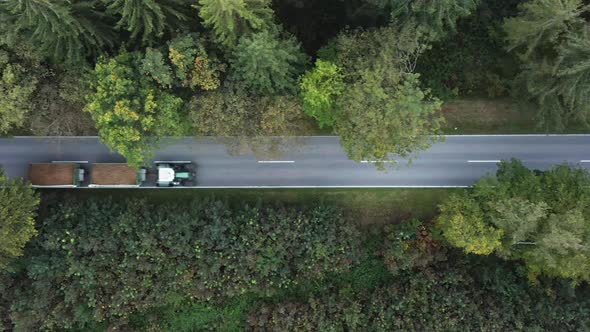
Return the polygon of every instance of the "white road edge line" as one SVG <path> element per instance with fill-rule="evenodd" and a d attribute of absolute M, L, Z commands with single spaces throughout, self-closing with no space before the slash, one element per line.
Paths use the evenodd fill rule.
<path fill-rule="evenodd" d="M 502 161 L 500 160 L 469 160 L 466 162 L 471 163 L 498 163 Z"/>
<path fill-rule="evenodd" d="M 386 160 L 382 161 L 370 160 L 361 160 L 360 163 L 381 163 L 379 162 L 384 163 L 394 163 L 398 161 L 394 160 Z"/>
<path fill-rule="evenodd" d="M 369 189 L 373 188 L 388 189 L 397 189 L 401 188 L 410 189 L 437 188 L 470 188 L 473 186 L 463 185 L 394 185 L 386 186 L 380 185 L 376 186 L 366 185 L 346 185 L 336 186 L 332 185 L 320 186 L 315 186 L 311 185 L 307 186 L 303 185 L 283 186 L 261 185 L 259 186 L 249 185 L 235 186 L 196 186 L 186 187 L 182 186 L 174 187 L 137 187 L 132 189 L 146 189 L 171 190 L 178 189 L 176 190 L 189 189 Z M 94 189 L 96 188 L 82 187 L 76 187 L 71 189 L 81 190 L 88 189 Z M 109 189 L 121 189 L 119 188 L 106 188 Z M 41 190 L 45 188 L 37 188 Z"/>
<path fill-rule="evenodd" d="M 283 163 L 295 163 L 295 161 L 278 160 L 270 160 L 268 161 L 258 161 L 259 164 L 274 163 L 282 164 Z"/>
<path fill-rule="evenodd" d="M 580 163 L 590 163 L 590 160 L 580 160 Z"/>
<path fill-rule="evenodd" d="M 452 137 L 560 137 L 589 137 L 590 133 L 582 134 L 568 134 L 548 133 L 546 134 L 463 134 L 465 135 L 457 134 L 451 134 L 435 135 L 433 136 Z M 10 139 L 14 138 L 19 139 L 52 139 L 59 138 L 63 139 L 78 138 L 99 138 L 99 136 L 22 136 L 1 137 L 0 139 Z M 197 137 L 191 136 L 182 136 L 178 137 L 172 136 L 168 136 L 163 139 L 203 139 L 217 138 L 214 136 L 201 136 Z M 333 135 L 319 135 L 315 136 L 286 136 L 283 138 L 339 138 L 339 136 Z M 282 137 L 280 136 L 268 136 L 271 137 Z"/>

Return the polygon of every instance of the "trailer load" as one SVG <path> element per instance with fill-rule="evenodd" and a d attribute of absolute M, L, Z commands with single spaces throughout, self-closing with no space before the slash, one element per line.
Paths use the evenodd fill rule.
<path fill-rule="evenodd" d="M 144 168 L 137 169 L 122 163 L 103 163 L 101 164 L 94 164 L 91 170 L 89 187 L 140 187 L 146 180 L 146 176 L 147 170 Z"/>
<path fill-rule="evenodd" d="M 78 187 L 85 181 L 85 170 L 79 163 L 57 162 L 53 162 L 51 163 L 34 163 L 30 165 L 28 177 L 33 187 L 52 187 L 59 188 Z"/>

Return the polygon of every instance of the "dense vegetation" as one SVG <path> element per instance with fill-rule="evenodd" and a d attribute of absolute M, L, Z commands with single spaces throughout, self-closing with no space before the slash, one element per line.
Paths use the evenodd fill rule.
<path fill-rule="evenodd" d="M 484 178 L 476 184 L 474 190 L 460 195 L 453 195 L 441 207 L 441 214 L 437 222 L 445 237 L 453 245 L 462 248 L 467 252 L 484 255 L 495 253 L 501 257 L 524 261 L 529 271 L 529 277 L 534 280 L 539 274 L 543 274 L 571 279 L 575 282 L 590 281 L 590 226 L 588 222 L 590 215 L 590 176 L 586 170 L 572 168 L 566 165 L 558 166 L 548 171 L 542 172 L 529 170 L 518 161 L 501 163 L 496 177 Z"/>
<path fill-rule="evenodd" d="M 403 221 L 383 227 L 360 228 L 355 216 L 328 204 L 289 205 L 258 202 L 253 204 L 209 198 L 160 201 L 156 199 L 100 197 L 92 193 L 81 199 L 62 193 L 45 194 L 36 235 L 28 244 L 23 257 L 13 254 L 0 275 L 0 305 L 3 324 L 18 331 L 75 329 L 176 330 L 227 330 L 334 331 L 447 330 L 463 329 L 492 331 L 528 328 L 579 330 L 590 324 L 588 232 L 590 173 L 563 164 L 545 172 L 528 170 L 517 160 L 502 163 L 495 177 L 484 177 L 473 189 L 457 191 L 443 200 L 438 217 L 425 222 L 407 215 Z M 18 231 L 17 252 L 34 233 L 31 218 L 38 200 L 20 181 L 8 189 L 22 193 L 17 197 L 32 204 L 19 206 L 20 211 L 2 220 L 29 231 Z"/>
<path fill-rule="evenodd" d="M 35 225 L 36 210 L 39 203 L 39 199 L 37 193 L 20 179 L 14 180 L 10 180 L 5 177 L 2 169 L 0 167 L 0 237 L 2 240 L 0 244 L 0 272 L 9 268 L 9 266 L 15 258 L 22 256 L 24 247 L 31 238 L 36 234 Z"/>
<path fill-rule="evenodd" d="M 176 299 L 214 300 L 250 293 L 268 296 L 308 279 L 321 278 L 327 273 L 346 271 L 358 260 L 358 234 L 352 225 L 345 223 L 340 214 L 332 208 L 319 206 L 304 212 L 282 207 L 256 207 L 246 206 L 233 210 L 224 202 L 212 200 L 190 202 L 186 204 L 149 205 L 145 200 L 131 200 L 117 203 L 111 200 L 94 199 L 84 202 L 71 201 L 53 209 L 40 225 L 40 232 L 31 245 L 27 258 L 21 262 L 24 267 L 15 283 L 9 315 L 17 330 L 55 329 L 76 327 L 90 327 L 92 323 L 106 321 L 115 325 L 125 324 L 130 314 Z"/>
<path fill-rule="evenodd" d="M 10 0 L 0 3 L 0 67 L 1 73 L 0 134 L 29 133 L 40 135 L 64 135 L 98 133 L 103 141 L 135 165 L 145 164 L 161 136 L 206 135 L 242 137 L 245 147 L 259 151 L 269 144 L 260 137 L 302 135 L 328 131 L 341 136 L 344 147 L 351 159 L 386 160 L 396 154 L 404 156 L 427 147 L 444 124 L 440 111 L 442 99 L 486 95 L 492 97 L 512 95 L 538 104 L 538 124 L 546 130 L 588 126 L 587 30 L 588 6 L 584 1 L 512 0 L 446 0 L 442 1 L 340 0 L 315 1 L 311 0 L 149 0 L 74 0 Z"/>

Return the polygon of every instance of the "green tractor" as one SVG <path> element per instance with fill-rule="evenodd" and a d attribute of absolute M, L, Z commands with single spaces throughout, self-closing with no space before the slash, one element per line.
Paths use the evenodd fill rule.
<path fill-rule="evenodd" d="M 194 163 L 187 161 L 155 161 L 157 173 L 157 180 L 156 185 L 159 187 L 195 186 L 196 173 Z"/>

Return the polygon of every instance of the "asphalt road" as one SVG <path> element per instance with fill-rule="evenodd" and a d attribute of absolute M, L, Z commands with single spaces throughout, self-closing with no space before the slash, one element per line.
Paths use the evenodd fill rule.
<path fill-rule="evenodd" d="M 434 144 L 430 149 L 419 153 L 408 166 L 407 160 L 400 159 L 398 165 L 384 172 L 377 170 L 370 160 L 359 163 L 350 161 L 340 147 L 338 137 L 305 137 L 289 140 L 288 152 L 270 157 L 258 157 L 251 153 L 232 155 L 224 145 L 211 138 L 197 139 L 188 138 L 166 140 L 156 154 L 155 160 L 190 160 L 197 163 L 197 182 L 200 187 L 450 187 L 469 186 L 484 174 L 495 171 L 497 161 L 518 157 L 530 168 L 545 169 L 552 165 L 566 162 L 590 169 L 590 135 L 472 135 L 467 136 L 447 136 L 444 142 Z M 9 177 L 26 177 L 29 162 L 71 161 L 106 162 L 123 162 L 124 158 L 110 151 L 94 137 L 52 138 L 17 137 L 0 139 L 0 163 Z"/>

